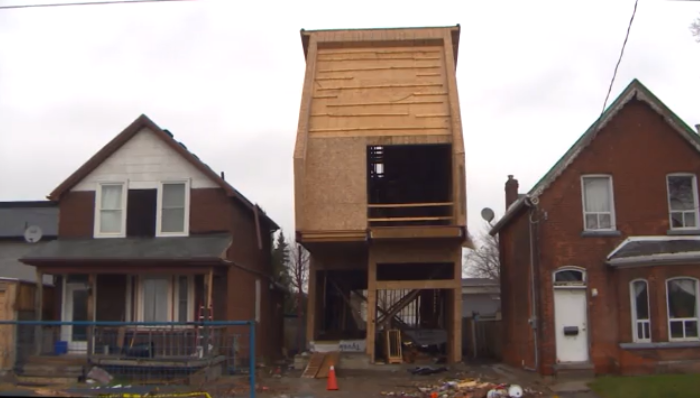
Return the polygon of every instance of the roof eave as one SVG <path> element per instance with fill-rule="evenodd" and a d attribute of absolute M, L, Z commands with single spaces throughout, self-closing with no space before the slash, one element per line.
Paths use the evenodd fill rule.
<path fill-rule="evenodd" d="M 529 208 L 530 204 L 527 200 L 529 198 L 526 196 L 518 200 L 513 205 L 499 221 L 490 229 L 489 233 L 492 237 L 497 234 L 515 218 L 519 214 L 521 210 Z"/>

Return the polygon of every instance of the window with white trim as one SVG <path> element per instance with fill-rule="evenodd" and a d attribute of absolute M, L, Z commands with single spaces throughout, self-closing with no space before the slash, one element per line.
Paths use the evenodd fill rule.
<path fill-rule="evenodd" d="M 667 303 L 668 313 L 669 335 L 669 340 L 698 340 L 698 280 L 693 278 L 675 278 L 667 280 Z"/>
<path fill-rule="evenodd" d="M 631 310 L 633 337 L 634 342 L 651 342 L 649 299 L 648 285 L 647 280 L 639 279 L 630 282 Z"/>
<path fill-rule="evenodd" d="M 192 276 L 140 276 L 139 281 L 138 320 L 142 322 L 190 322 L 194 320 L 194 280 Z"/>
<path fill-rule="evenodd" d="M 667 176 L 667 187 L 669 211 L 669 219 L 671 230 L 681 229 L 698 229 L 698 201 L 696 176 L 691 174 L 672 174 Z"/>
<path fill-rule="evenodd" d="M 94 237 L 122 237 L 125 235 L 126 205 L 126 192 L 124 183 L 104 183 L 98 185 L 95 200 L 95 228 Z"/>
<path fill-rule="evenodd" d="M 157 224 L 157 232 L 158 236 L 180 236 L 187 235 L 189 230 L 189 182 L 163 182 L 160 186 L 158 201 Z"/>
<path fill-rule="evenodd" d="M 615 229 L 615 221 L 612 176 L 594 175 L 596 176 L 582 176 L 582 191 L 584 226 L 584 230 L 589 231 L 606 231 Z"/>
<path fill-rule="evenodd" d="M 562 268 L 554 272 L 553 286 L 558 287 L 586 287 L 586 280 L 585 271 L 581 269 L 575 268 Z"/>

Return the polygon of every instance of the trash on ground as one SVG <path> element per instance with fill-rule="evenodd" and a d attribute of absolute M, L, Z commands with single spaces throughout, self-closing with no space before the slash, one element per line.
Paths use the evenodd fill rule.
<path fill-rule="evenodd" d="M 453 398 L 457 397 L 468 398 L 518 398 L 525 397 L 529 398 L 540 397 L 545 397 L 544 393 L 528 388 L 524 388 L 519 385 L 514 384 L 498 383 L 490 382 L 478 379 L 457 379 L 455 380 L 443 380 L 431 383 L 426 382 L 422 382 L 416 387 L 401 391 L 390 391 L 381 393 L 381 397 L 394 398 Z"/>

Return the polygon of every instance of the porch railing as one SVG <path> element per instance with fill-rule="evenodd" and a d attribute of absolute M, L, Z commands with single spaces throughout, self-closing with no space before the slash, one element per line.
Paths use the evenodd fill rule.
<path fill-rule="evenodd" d="M 14 372 L 19 378 L 48 376 L 59 377 L 64 371 L 71 371 L 70 376 L 75 378 L 76 389 L 91 381 L 90 372 L 95 366 L 110 374 L 110 383 L 101 385 L 103 389 L 119 381 L 122 388 L 128 385 L 132 388 L 156 385 L 160 387 L 199 387 L 215 385 L 215 381 L 228 375 L 244 377 L 238 383 L 236 393 L 255 397 L 255 321 L 205 321 L 184 323 L 164 322 L 77 321 L 73 322 L 55 321 L 0 321 L 0 369 Z M 220 393 L 225 397 L 230 397 L 232 393 Z"/>

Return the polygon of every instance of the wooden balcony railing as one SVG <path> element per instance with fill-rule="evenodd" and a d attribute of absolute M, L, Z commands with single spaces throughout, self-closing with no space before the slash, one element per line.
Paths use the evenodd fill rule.
<path fill-rule="evenodd" d="M 387 204 L 368 204 L 368 222 L 370 226 L 386 226 L 449 225 L 453 217 L 453 209 L 454 203 L 450 202 L 441 202 L 437 203 L 409 203 Z"/>

